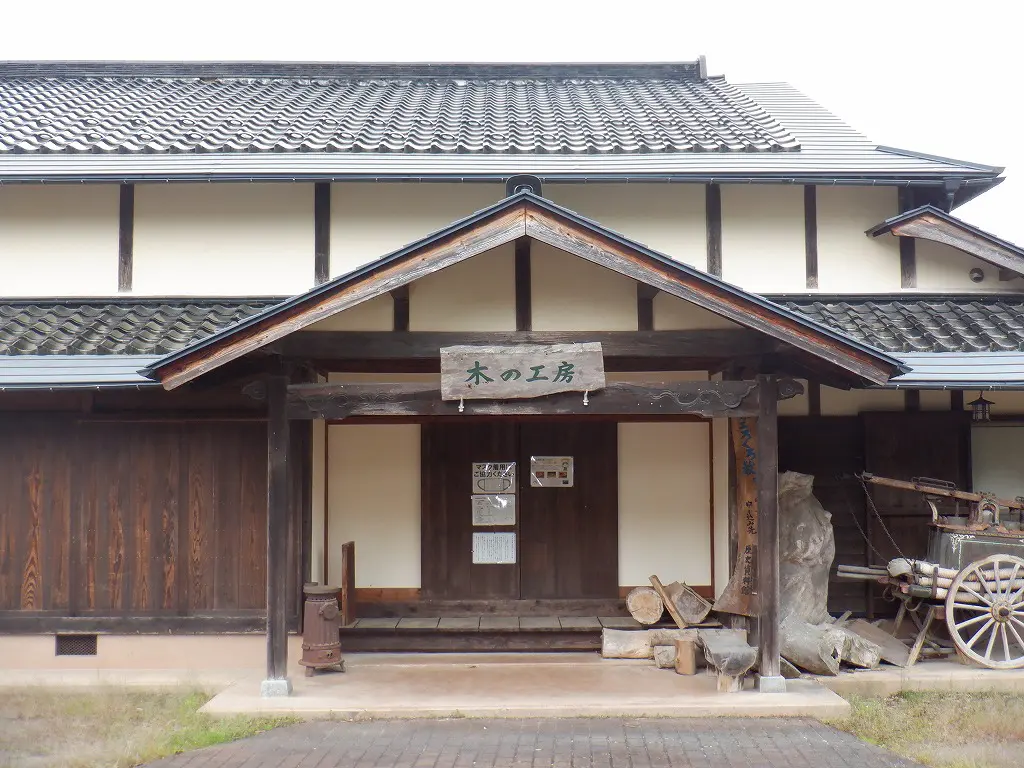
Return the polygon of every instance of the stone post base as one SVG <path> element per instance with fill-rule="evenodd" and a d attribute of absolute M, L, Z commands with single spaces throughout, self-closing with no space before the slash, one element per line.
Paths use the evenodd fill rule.
<path fill-rule="evenodd" d="M 786 681 L 784 677 L 780 676 L 763 676 L 759 675 L 757 678 L 757 688 L 760 693 L 786 693 Z"/>
<path fill-rule="evenodd" d="M 274 697 L 289 696 L 292 692 L 291 681 L 287 678 L 282 679 L 269 679 L 262 681 L 260 689 L 262 697 L 267 698 Z"/>

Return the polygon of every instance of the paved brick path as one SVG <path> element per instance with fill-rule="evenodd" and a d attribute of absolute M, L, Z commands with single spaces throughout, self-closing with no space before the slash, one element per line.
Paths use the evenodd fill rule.
<path fill-rule="evenodd" d="M 482 720 L 470 719 L 440 721 L 418 720 L 358 722 L 309 722 L 279 729 L 233 743 L 190 752 L 150 764 L 150 768 L 277 768 L 507 768 L 529 766 L 533 768 L 825 768 L 911 768 L 917 765 L 815 721 L 803 719 L 627 719 Z"/>

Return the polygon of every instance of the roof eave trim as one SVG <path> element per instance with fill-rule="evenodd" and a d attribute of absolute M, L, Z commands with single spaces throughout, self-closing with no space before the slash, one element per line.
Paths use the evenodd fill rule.
<path fill-rule="evenodd" d="M 997 175 L 1002 174 L 1005 170 L 1005 166 L 995 166 L 962 160 L 884 145 L 876 145 L 876 149 L 882 152 L 908 157 L 932 161 L 950 165 L 957 165 L 966 168 Z"/>

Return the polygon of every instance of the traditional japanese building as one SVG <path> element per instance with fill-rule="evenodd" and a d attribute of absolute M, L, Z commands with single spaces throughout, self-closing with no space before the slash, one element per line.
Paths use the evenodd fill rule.
<path fill-rule="evenodd" d="M 760 570 L 740 585 L 757 594 L 762 673 L 778 676 L 776 469 L 810 472 L 835 525 L 839 561 L 863 564 L 924 545 L 923 506 L 874 490 L 881 527 L 854 475 L 864 469 L 893 477 L 934 476 L 1012 496 L 1023 493 L 1015 444 L 1024 403 L 1024 250 L 957 219 L 954 209 L 1001 182 L 1000 168 L 877 145 L 784 83 L 733 85 L 698 61 L 667 64 L 316 64 L 0 63 L 0 432 L 0 630 L 4 664 L 111 664 L 112 654 L 249 654 L 262 665 L 262 632 L 269 634 L 268 680 L 285 677 L 286 631 L 298 630 L 303 582 L 347 583 L 351 611 L 373 621 L 343 630 L 347 647 L 370 649 L 592 648 L 603 618 L 620 617 L 624 594 L 654 573 L 718 597 L 733 574 L 737 474 L 756 473 Z M 867 614 L 883 609 L 868 587 L 835 583 L 832 607 Z M 756 467 L 737 459 L 739 425 L 756 426 Z M 973 424 L 966 404 L 981 389 L 992 402 L 993 420 Z M 403 634 L 401 619 L 433 617 L 434 626 Z M 56 650 L 92 653 L 86 660 L 54 659 Z M 553 627 L 509 619 L 555 616 Z"/>

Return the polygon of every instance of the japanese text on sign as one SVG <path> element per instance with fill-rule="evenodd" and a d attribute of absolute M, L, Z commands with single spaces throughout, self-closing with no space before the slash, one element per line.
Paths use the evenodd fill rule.
<path fill-rule="evenodd" d="M 475 494 L 471 496 L 472 522 L 473 526 L 488 526 L 515 525 L 516 515 L 516 498 L 514 494 Z"/>
<path fill-rule="evenodd" d="M 472 533 L 472 564 L 511 564 L 516 562 L 516 533 Z"/>
<path fill-rule="evenodd" d="M 441 390 L 443 400 L 476 399 L 512 399 L 537 397 L 567 391 L 594 391 L 606 386 L 601 343 L 576 344 L 528 345 L 501 347 L 454 346 L 441 348 Z"/>
<path fill-rule="evenodd" d="M 472 494 L 489 494 L 516 493 L 516 462 L 487 462 L 479 463 L 473 462 L 472 467 Z"/>

